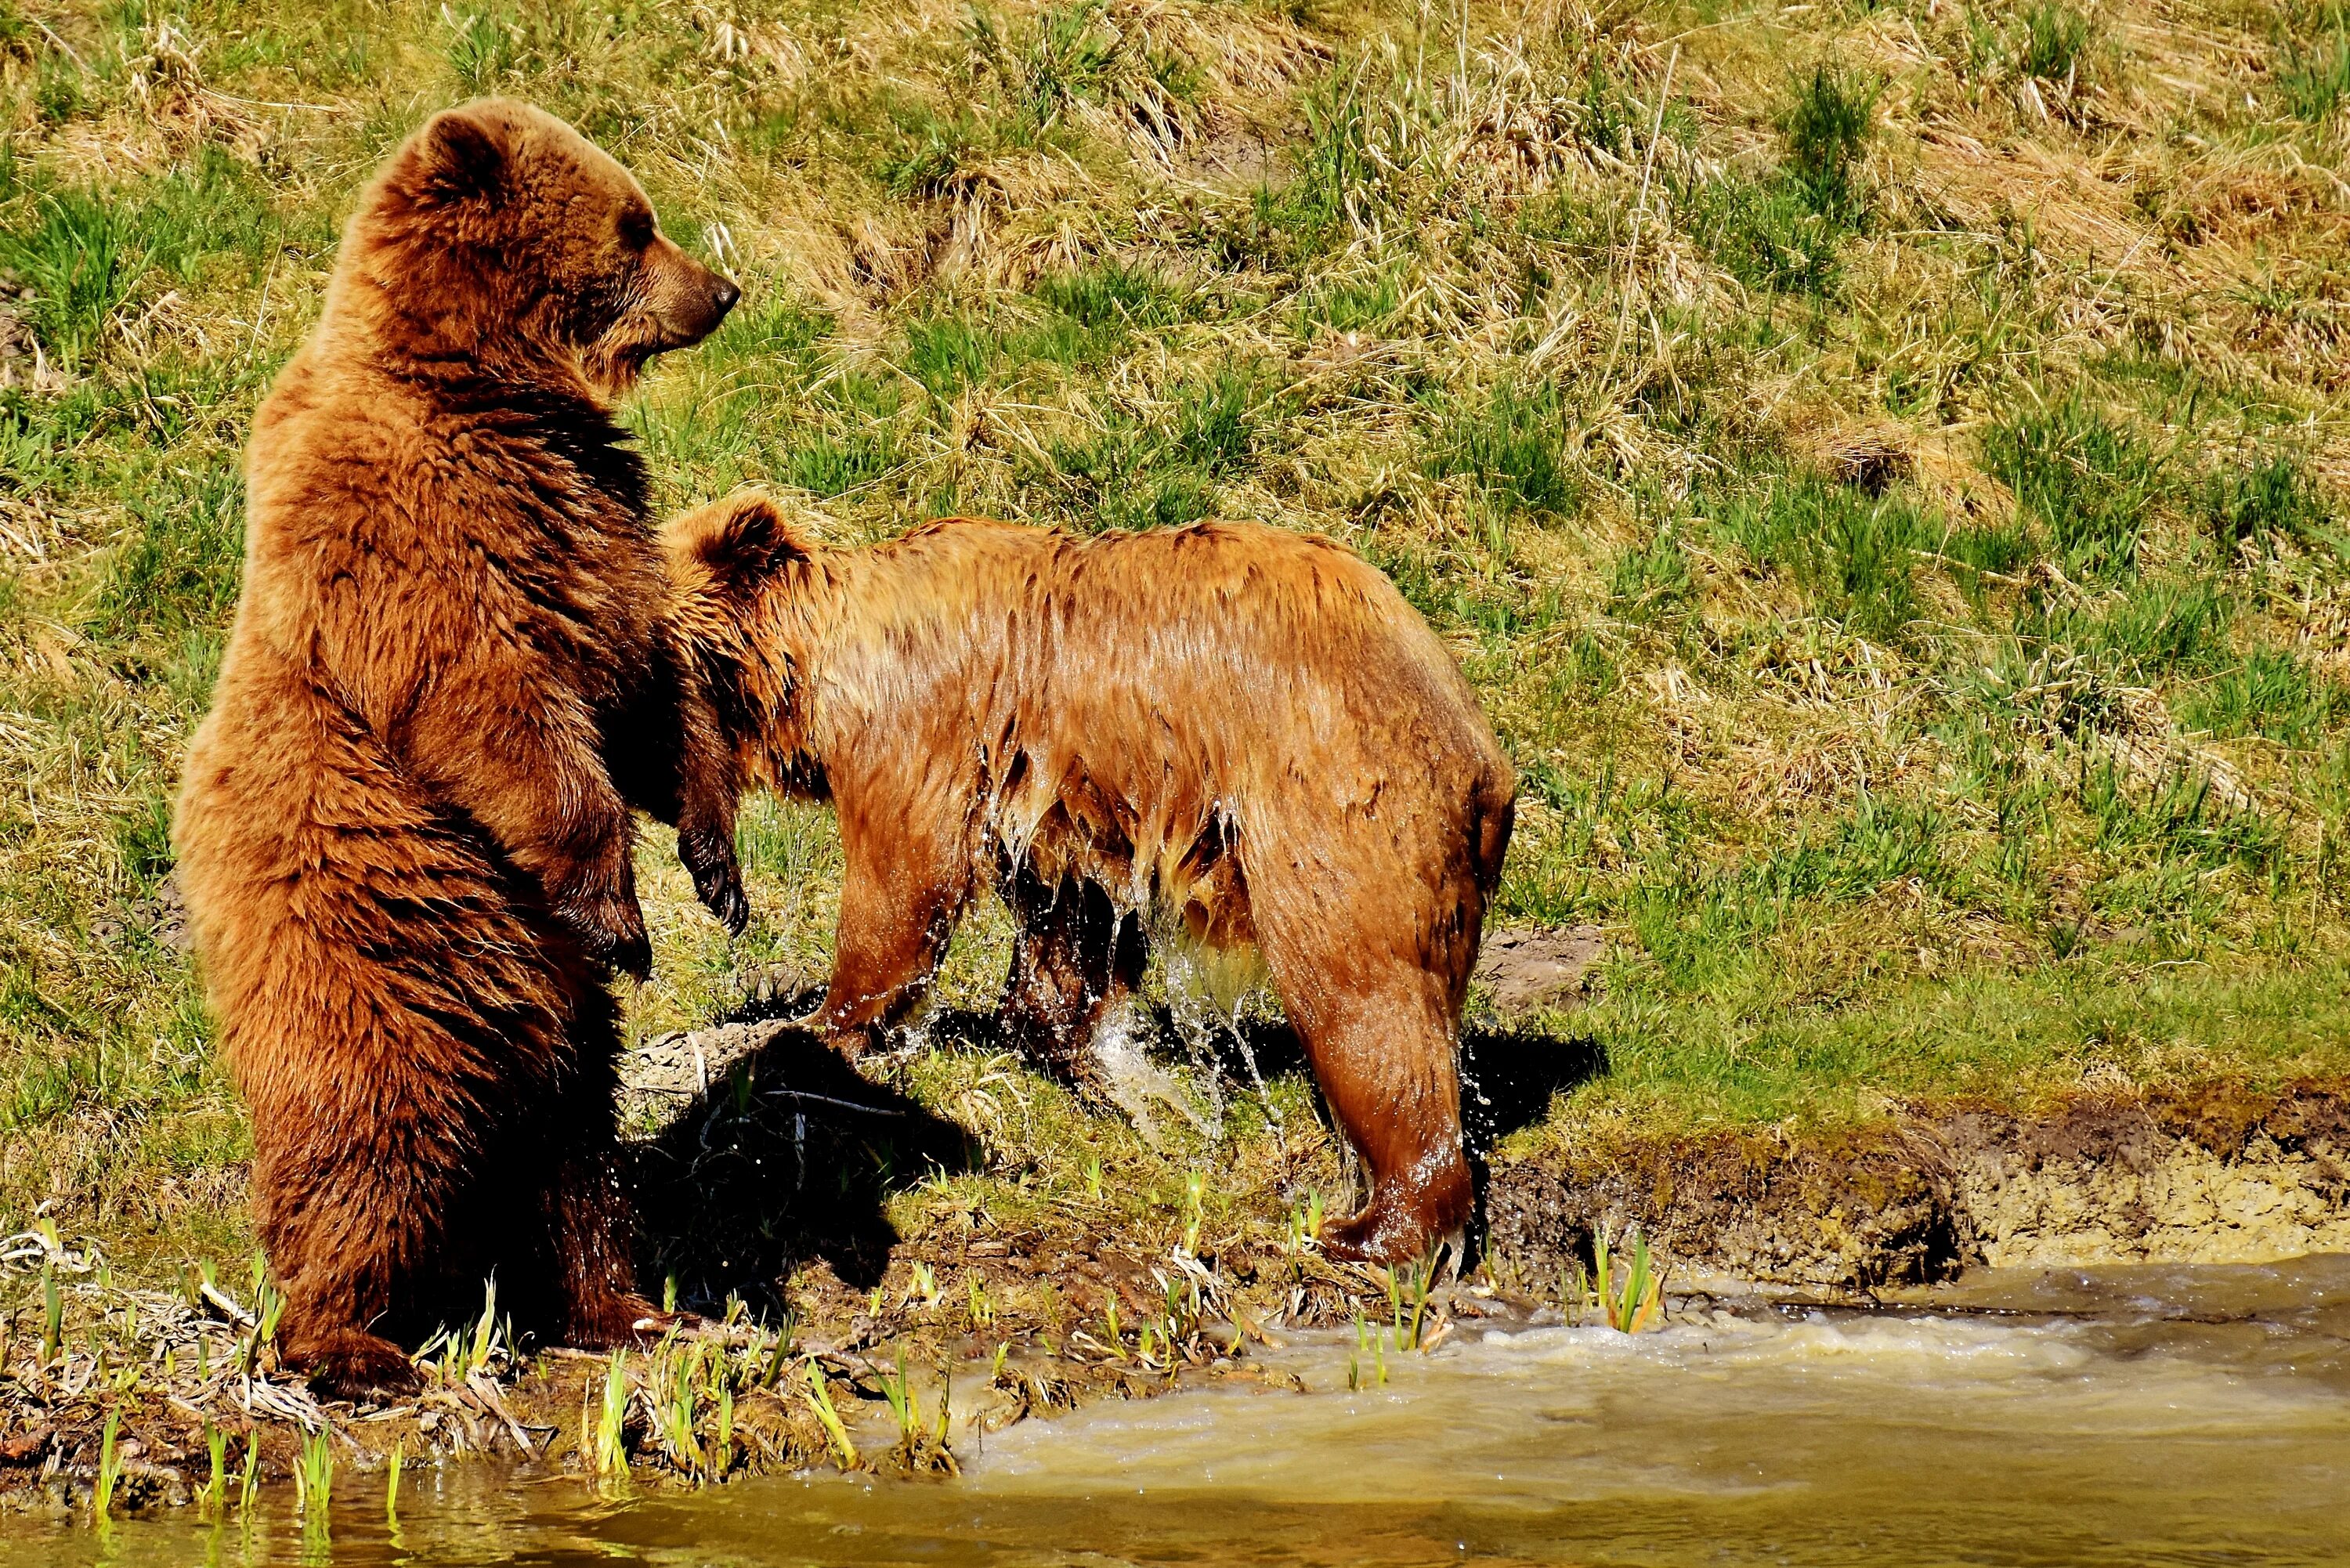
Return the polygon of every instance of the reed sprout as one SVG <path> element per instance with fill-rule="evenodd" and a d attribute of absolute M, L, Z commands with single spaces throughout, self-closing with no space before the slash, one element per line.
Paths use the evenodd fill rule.
<path fill-rule="evenodd" d="M 224 1511 L 228 1476 L 226 1458 L 228 1434 L 208 1420 L 205 1428 L 205 1439 L 209 1467 L 209 1478 L 197 1493 L 200 1514 L 206 1517 L 216 1517 Z"/>
<path fill-rule="evenodd" d="M 109 1411 L 103 1424 L 98 1468 L 92 1496 L 93 1519 L 103 1523 L 109 1517 L 121 1472 L 118 1444 L 120 1418 L 120 1411 Z"/>
<path fill-rule="evenodd" d="M 901 1447 L 910 1449 L 920 1436 L 921 1417 L 918 1394 L 911 1385 L 906 1366 L 904 1350 L 901 1345 L 897 1353 L 894 1375 L 877 1371 L 876 1376 L 899 1430 Z"/>
<path fill-rule="evenodd" d="M 771 1388 L 778 1385 L 790 1362 L 796 1324 L 792 1314 L 786 1313 L 783 1324 L 775 1333 L 767 1366 L 760 1381 L 762 1386 Z"/>
<path fill-rule="evenodd" d="M 1625 1334 L 1638 1333 L 1662 1318 L 1661 1278 L 1645 1238 L 1636 1226 L 1627 1239 L 1629 1250 L 1623 1265 L 1623 1278 L 1620 1289 L 1613 1284 L 1617 1253 L 1608 1227 L 1603 1222 L 1594 1233 L 1595 1282 L 1603 1319 L 1608 1326 Z"/>
<path fill-rule="evenodd" d="M 43 1329 L 41 1345 L 41 1363 L 44 1368 L 55 1363 L 61 1352 L 63 1342 L 63 1302 L 53 1263 L 45 1259 L 42 1265 Z"/>
<path fill-rule="evenodd" d="M 832 1400 L 824 1373 L 812 1357 L 807 1366 L 808 1396 L 810 1404 L 831 1442 L 844 1469 L 855 1469 L 859 1461 L 859 1456 Z"/>
<path fill-rule="evenodd" d="M 296 1511 L 307 1523 L 322 1524 L 329 1503 L 335 1463 L 331 1440 L 331 1428 L 321 1426 L 317 1431 L 306 1433 L 298 1449 L 294 1472 Z"/>
<path fill-rule="evenodd" d="M 624 1475 L 629 1464 L 625 1431 L 629 1395 L 625 1350 L 616 1350 L 608 1366 L 603 1386 L 600 1413 L 593 1428 L 593 1441 L 589 1458 L 592 1468 L 601 1476 Z"/>
<path fill-rule="evenodd" d="M 985 1331 L 995 1323 L 996 1313 L 982 1274 L 976 1269 L 967 1275 L 970 1323 L 974 1331 Z"/>

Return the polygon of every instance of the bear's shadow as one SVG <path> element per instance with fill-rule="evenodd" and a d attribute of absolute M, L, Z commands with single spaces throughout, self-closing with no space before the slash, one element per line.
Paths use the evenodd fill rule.
<path fill-rule="evenodd" d="M 1593 1035 L 1565 1035 L 1521 1028 L 1491 1014 L 1463 1019 L 1460 1060 L 1464 1142 L 1482 1185 L 1484 1158 L 1499 1141 L 1546 1116 L 1554 1096 L 1608 1073 L 1606 1047 Z M 1257 1075 L 1311 1075 L 1303 1049 L 1294 1032 L 1279 1019 L 1243 1019 L 1237 1034 L 1221 1025 L 1211 1033 L 1216 1067 L 1230 1084 L 1247 1085 Z M 1172 1039 L 1174 1027 L 1163 1009 L 1158 1013 L 1156 1039 Z M 1316 1107 L 1326 1127 L 1330 1123 L 1329 1110 L 1316 1092 Z"/>
<path fill-rule="evenodd" d="M 936 1172 L 960 1174 L 976 1168 L 981 1155 L 971 1134 L 895 1090 L 866 1078 L 808 1029 L 786 1023 L 694 1099 L 687 1111 L 652 1141 L 629 1146 L 644 1277 L 655 1286 L 674 1278 L 682 1303 L 711 1307 L 735 1294 L 763 1314 L 781 1313 L 781 1284 L 801 1265 L 820 1261 L 846 1286 L 866 1291 L 879 1282 L 899 1238 L 885 1210 L 890 1196 Z M 1465 1022 L 1461 1048 L 1464 1128 L 1482 1211 L 1489 1151 L 1503 1138 L 1544 1117 L 1555 1096 L 1607 1071 L 1605 1049 L 1595 1038 L 1517 1030 L 1476 1017 Z M 1234 1086 L 1308 1069 L 1295 1033 L 1278 1019 L 1244 1021 L 1240 1041 L 1221 1029 L 1211 1035 L 1213 1065 Z M 997 1050 L 992 1015 L 941 1009 L 927 1030 L 935 1048 Z M 728 1022 L 762 1023 L 806 1015 L 812 993 L 748 1003 Z M 1151 1033 L 1163 1051 L 1178 1037 L 1162 1010 Z"/>
<path fill-rule="evenodd" d="M 973 1168 L 977 1151 L 964 1130 L 887 1085 L 868 1080 L 810 1030 L 785 1023 L 695 1097 L 685 1113 L 650 1141 L 627 1146 L 627 1172 L 638 1216 L 639 1274 L 659 1292 L 664 1280 L 675 1280 L 681 1303 L 708 1308 L 735 1294 L 764 1314 L 780 1314 L 782 1282 L 802 1265 L 821 1261 L 846 1285 L 863 1291 L 879 1283 L 899 1238 L 885 1211 L 889 1196 L 936 1172 L 959 1173 Z M 785 1006 L 745 1008 L 738 1022 L 759 1022 L 792 1014 Z"/>

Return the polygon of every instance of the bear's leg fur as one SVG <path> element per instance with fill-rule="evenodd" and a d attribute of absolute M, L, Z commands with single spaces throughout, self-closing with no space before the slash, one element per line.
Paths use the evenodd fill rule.
<path fill-rule="evenodd" d="M 1289 889 L 1265 887 L 1270 876 L 1253 885 L 1252 910 L 1275 985 L 1332 1116 L 1371 1171 L 1373 1193 L 1361 1212 L 1326 1224 L 1321 1236 L 1326 1252 L 1340 1260 L 1395 1262 L 1419 1258 L 1438 1241 L 1464 1230 L 1474 1211 L 1473 1188 L 1463 1147 L 1455 1028 L 1474 942 L 1430 954 L 1420 936 L 1452 924 L 1409 899 L 1283 897 Z"/>
<path fill-rule="evenodd" d="M 1370 1200 L 1358 1214 L 1326 1224 L 1321 1236 L 1325 1252 L 1337 1260 L 1408 1262 L 1466 1226 L 1474 1209 L 1472 1183 L 1462 1144 L 1459 1083 L 1451 1030 L 1442 1007 L 1423 994 L 1427 977 L 1416 970 L 1399 973 L 1378 991 L 1328 999 L 1312 1011 L 1313 1023 L 1299 1030 L 1315 1075 L 1334 1116 L 1369 1168 L 1374 1186 Z"/>
<path fill-rule="evenodd" d="M 834 969 L 818 1023 L 834 1046 L 852 1060 L 878 1045 L 920 1002 L 972 887 L 969 857 L 962 846 L 911 812 L 869 813 L 851 811 L 844 804 L 840 815 L 845 866 Z"/>
<path fill-rule="evenodd" d="M 281 1354 L 335 1393 L 414 1386 L 415 1376 L 400 1344 L 478 1314 L 489 1276 L 518 1326 L 546 1335 L 598 1330 L 644 1307 L 629 1296 L 624 1207 L 610 1179 L 617 1018 L 613 1000 L 576 941 L 551 923 L 531 892 L 449 833 L 403 832 L 399 799 L 382 796 L 371 828 L 307 843 L 305 875 L 221 962 L 225 1053 L 253 1108 L 255 1221 L 286 1300 L 279 1328 Z M 466 920 L 417 919 L 415 910 L 463 909 Z"/>
<path fill-rule="evenodd" d="M 578 1056 L 554 1127 L 564 1141 L 545 1152 L 546 1166 L 553 1174 L 546 1194 L 550 1252 L 548 1278 L 556 1295 L 545 1315 L 569 1345 L 596 1350 L 635 1342 L 642 1336 L 639 1323 L 666 1323 L 665 1315 L 636 1290 L 630 1242 L 633 1232 L 631 1210 L 619 1179 L 615 1110 L 620 1033 L 616 1008 L 608 991 L 584 975 L 572 1033 Z"/>
<path fill-rule="evenodd" d="M 319 967 L 303 994 L 315 1017 L 307 1031 L 333 1036 L 346 1058 L 339 1070 L 322 1071 L 233 1023 L 225 1043 L 252 1106 L 255 1150 L 253 1186 L 257 1228 L 285 1297 L 277 1344 L 284 1362 L 306 1368 L 321 1388 L 342 1395 L 414 1388 L 419 1377 L 392 1334 L 418 1334 L 457 1302 L 455 1281 L 476 1249 L 455 1241 L 476 1140 L 446 1120 L 450 1102 L 465 1097 L 444 1066 L 463 1045 L 406 1010 L 381 1007 L 378 977 L 339 957 L 335 967 Z"/>
<path fill-rule="evenodd" d="M 1104 1017 L 1140 983 L 1148 956 L 1140 923 L 1133 914 L 1119 911 L 1098 883 L 1075 877 L 1049 885 L 1024 865 L 1011 877 L 1004 890 L 1017 926 L 1014 957 L 999 1011 L 999 1023 L 1007 1039 L 1037 1064 L 1069 1085 L 1100 1089 L 1092 1038 Z"/>

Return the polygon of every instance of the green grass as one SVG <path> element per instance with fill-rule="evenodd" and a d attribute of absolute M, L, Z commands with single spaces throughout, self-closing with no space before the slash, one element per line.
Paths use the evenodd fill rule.
<path fill-rule="evenodd" d="M 2330 121 L 2350 94 L 2350 36 L 2337 14 L 2329 28 L 2313 36 L 2286 38 L 2275 80 L 2284 107 L 2294 117 L 2318 126 Z"/>
<path fill-rule="evenodd" d="M 1472 6 L 1462 52 L 1448 9 L 1106 0 L 944 10 L 766 0 L 688 16 L 578 5 L 308 8 L 212 0 L 172 15 L 205 90 L 154 64 L 161 12 L 73 0 L 30 25 L 0 30 L 0 272 L 50 374 L 0 377 L 0 1228 L 47 1211 L 128 1261 L 242 1252 L 244 1130 L 186 958 L 155 940 L 179 757 L 215 673 L 242 559 L 241 446 L 258 397 L 316 317 L 338 227 L 366 173 L 431 108 L 476 89 L 524 94 L 570 116 L 638 171 L 681 243 L 722 247 L 747 297 L 712 342 L 658 365 L 628 409 L 665 511 L 764 482 L 821 537 L 876 541 L 950 509 L 1099 531 L 1239 515 L 1345 538 L 1384 569 L 1455 649 L 1526 784 L 1498 919 L 1600 924 L 1612 945 L 1598 1001 L 1540 1027 L 1596 1042 L 1609 1066 L 1526 1137 L 1564 1137 L 1593 1116 L 1668 1127 L 1865 1118 L 1893 1096 L 2028 1098 L 2080 1085 L 2350 1072 L 2339 855 L 2350 820 L 2341 482 L 2350 459 L 2334 336 L 2346 52 L 2338 16 L 2303 5 L 1815 8 L 1733 27 L 1721 8 L 1639 0 L 1565 28 Z M 1159 1157 L 989 1053 L 983 1039 L 905 1068 L 907 1091 L 984 1132 L 989 1167 L 897 1199 L 910 1229 L 941 1191 L 1009 1213 L 1089 1190 L 1097 1158 L 1128 1219 L 1166 1219 L 1191 1159 L 1236 1171 L 1227 1213 L 1337 1175 L 1300 1082 L 1275 1085 L 1290 1145 L 1233 1104 L 1226 1146 Z M 754 802 L 742 832 L 756 919 L 730 948 L 650 833 L 641 867 L 660 972 L 628 1002 L 639 1036 L 718 1017 L 768 968 L 822 973 L 840 867 L 823 812 Z M 947 1000 L 982 1008 L 999 984 L 1009 936 L 990 913 L 955 950 Z"/>
<path fill-rule="evenodd" d="M 2168 481 L 2162 460 L 2136 431 L 2073 395 L 2044 408 L 2026 408 L 2000 419 L 1987 431 L 1983 445 L 1987 466 L 2011 487 L 2023 513 L 2036 523 L 2061 565 L 2073 575 L 2122 576 L 2136 568 L 2140 536 Z"/>

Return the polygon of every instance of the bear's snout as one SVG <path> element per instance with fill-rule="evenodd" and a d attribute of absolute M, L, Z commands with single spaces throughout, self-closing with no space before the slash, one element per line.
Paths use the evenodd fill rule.
<path fill-rule="evenodd" d="M 660 339 L 654 351 L 690 346 L 714 331 L 741 297 L 738 285 L 698 262 L 664 237 L 656 241 L 656 254 L 651 258 L 658 280 L 650 302 Z"/>

